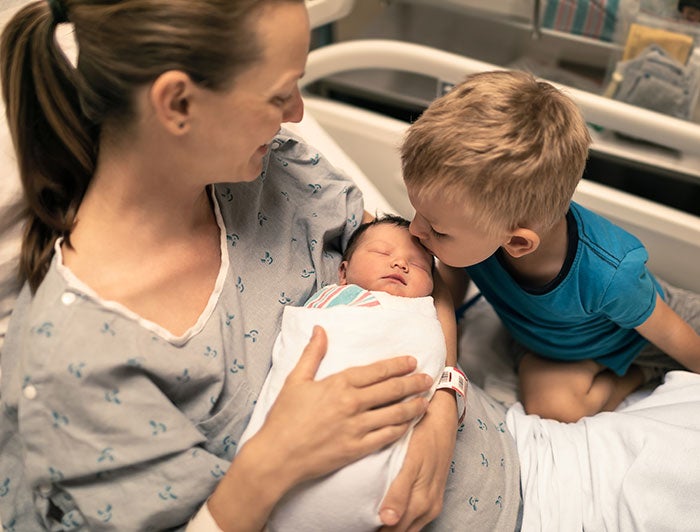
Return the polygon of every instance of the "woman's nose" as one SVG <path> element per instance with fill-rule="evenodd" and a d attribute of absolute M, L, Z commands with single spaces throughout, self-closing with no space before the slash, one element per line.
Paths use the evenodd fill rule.
<path fill-rule="evenodd" d="M 298 87 L 297 86 L 291 99 L 285 108 L 283 115 L 283 122 L 292 122 L 297 123 L 302 120 L 304 113 L 304 104 Z"/>

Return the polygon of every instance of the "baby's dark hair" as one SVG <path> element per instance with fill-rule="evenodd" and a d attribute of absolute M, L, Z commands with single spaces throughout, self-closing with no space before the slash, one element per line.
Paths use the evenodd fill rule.
<path fill-rule="evenodd" d="M 410 225 L 410 221 L 398 215 L 385 214 L 368 222 L 362 223 L 351 236 L 349 240 L 342 258 L 343 261 L 350 260 L 356 249 L 362 236 L 369 228 L 383 224 L 389 224 L 408 229 Z"/>
<path fill-rule="evenodd" d="M 408 230 L 410 225 L 410 221 L 398 215 L 385 214 L 367 222 L 361 224 L 351 236 L 349 240 L 342 258 L 343 261 L 349 261 L 360 243 L 362 237 L 369 228 L 384 224 L 394 225 Z M 435 262 L 433 259 L 432 266 L 432 273 L 435 269 Z"/>

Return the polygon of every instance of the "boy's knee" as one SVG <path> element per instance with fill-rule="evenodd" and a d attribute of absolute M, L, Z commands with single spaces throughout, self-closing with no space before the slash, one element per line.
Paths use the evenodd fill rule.
<path fill-rule="evenodd" d="M 542 418 L 565 422 L 575 422 L 588 414 L 583 402 L 578 399 L 571 393 L 550 390 L 549 393 L 540 393 L 531 397 L 523 396 L 522 399 L 523 406 L 527 414 L 536 415 Z"/>
<path fill-rule="evenodd" d="M 522 360 L 519 368 L 521 401 L 526 413 L 537 415 L 544 418 L 565 422 L 575 422 L 592 412 L 590 393 L 593 381 L 601 368 L 594 362 L 586 360 L 571 363 L 553 362 L 528 352 Z"/>

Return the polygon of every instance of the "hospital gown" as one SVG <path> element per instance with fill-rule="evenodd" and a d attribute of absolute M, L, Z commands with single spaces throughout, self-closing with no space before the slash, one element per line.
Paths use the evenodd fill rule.
<path fill-rule="evenodd" d="M 222 263 L 213 294 L 195 326 L 178 337 L 113 302 L 103 301 L 62 266 L 59 248 L 44 281 L 32 298 L 26 287 L 17 303 L 3 351 L 0 414 L 0 511 L 4 530 L 158 530 L 182 527 L 204 502 L 228 468 L 269 368 L 272 349 L 285 305 L 301 305 L 316 289 L 336 281 L 341 249 L 362 218 L 363 207 L 360 191 L 311 148 L 284 132 L 273 142 L 262 176 L 252 183 L 220 184 L 211 189 L 221 233 Z M 472 391 L 467 405 L 480 424 L 469 429 L 475 436 L 472 440 L 495 454 L 456 451 L 454 480 L 458 514 L 482 513 L 487 522 L 509 522 L 518 505 L 517 466 L 512 439 L 499 436 L 501 413 L 486 412 L 482 396 Z M 477 469 L 493 473 L 488 483 Z"/>

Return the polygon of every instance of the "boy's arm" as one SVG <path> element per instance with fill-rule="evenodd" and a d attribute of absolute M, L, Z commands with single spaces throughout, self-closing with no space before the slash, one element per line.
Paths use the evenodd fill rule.
<path fill-rule="evenodd" d="M 641 325 L 636 328 L 639 333 L 663 351 L 693 372 L 700 373 L 700 337 L 696 331 L 663 301 L 661 297 L 657 295 L 656 307 L 648 319 Z"/>

